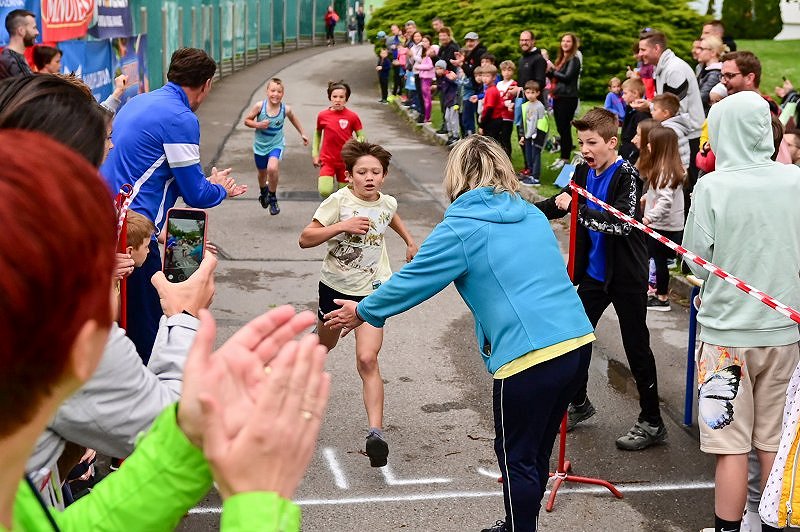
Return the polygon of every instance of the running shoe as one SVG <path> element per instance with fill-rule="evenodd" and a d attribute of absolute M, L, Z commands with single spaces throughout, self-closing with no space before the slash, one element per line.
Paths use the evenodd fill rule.
<path fill-rule="evenodd" d="M 504 520 L 497 520 L 495 524 L 487 528 L 483 528 L 481 532 L 507 532 L 507 528 Z"/>
<path fill-rule="evenodd" d="M 539 181 L 534 179 L 530 177 L 524 177 L 526 178 L 520 180 L 520 183 L 526 186 L 531 186 L 529 187 L 537 186 L 539 185 Z"/>
<path fill-rule="evenodd" d="M 280 208 L 275 194 L 271 193 L 268 197 L 268 202 L 270 215 L 276 215 L 280 213 Z"/>
<path fill-rule="evenodd" d="M 648 297 L 647 306 L 647 310 L 661 311 L 662 312 L 671 311 L 670 300 L 662 300 L 657 297 Z"/>
<path fill-rule="evenodd" d="M 557 159 L 555 162 L 550 165 L 550 169 L 556 170 L 560 170 L 566 163 L 566 161 L 562 159 Z"/>
<path fill-rule="evenodd" d="M 621 437 L 616 440 L 616 446 L 622 450 L 636 451 L 645 449 L 651 446 L 666 442 L 667 430 L 664 424 L 658 425 L 653 425 L 645 421 L 637 421 L 627 434 Z"/>
<path fill-rule="evenodd" d="M 572 431 L 578 423 L 580 423 L 592 417 L 596 412 L 595 408 L 588 398 L 587 398 L 582 405 L 578 405 L 570 404 L 567 411 L 568 415 L 567 428 L 567 432 Z"/>
<path fill-rule="evenodd" d="M 366 438 L 366 453 L 370 460 L 371 467 L 382 467 L 387 465 L 387 459 L 389 451 L 387 442 L 375 431 L 370 431 Z"/>
<path fill-rule="evenodd" d="M 266 194 L 261 194 L 259 197 L 259 202 L 263 209 L 267 209 L 269 206 L 268 195 Z"/>

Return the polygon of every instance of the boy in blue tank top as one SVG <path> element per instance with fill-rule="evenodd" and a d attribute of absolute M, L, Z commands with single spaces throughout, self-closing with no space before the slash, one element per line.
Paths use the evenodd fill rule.
<path fill-rule="evenodd" d="M 304 146 L 308 146 L 308 139 L 303 130 L 302 126 L 290 107 L 282 102 L 284 91 L 283 82 L 277 78 L 271 78 L 266 84 L 266 98 L 254 104 L 244 121 L 245 125 L 255 129 L 254 147 L 253 145 L 255 163 L 258 171 L 258 180 L 260 191 L 259 202 L 264 209 L 269 208 L 270 215 L 277 215 L 280 211 L 276 195 L 279 176 L 279 164 L 285 148 L 284 123 L 288 119 L 300 134 L 303 141 Z"/>

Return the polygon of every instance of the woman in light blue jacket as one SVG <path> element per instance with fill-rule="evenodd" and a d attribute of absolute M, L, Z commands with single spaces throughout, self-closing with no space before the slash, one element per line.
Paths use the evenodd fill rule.
<path fill-rule="evenodd" d="M 371 295 L 359 302 L 336 300 L 343 308 L 326 315 L 326 326 L 342 328 L 344 335 L 365 321 L 380 328 L 387 318 L 405 311 L 430 298 L 453 282 L 474 316 L 479 351 L 494 380 L 493 399 L 496 438 L 495 449 L 504 481 L 505 519 L 485 531 L 535 531 L 540 505 L 548 479 L 549 459 L 558 429 L 567 405 L 590 361 L 580 355 L 578 348 L 594 340 L 593 330 L 568 276 L 555 236 L 544 214 L 517 194 L 519 184 L 508 158 L 496 142 L 476 134 L 455 144 L 447 163 L 444 188 L 452 202 L 445 215 L 424 242 L 415 258 Z"/>

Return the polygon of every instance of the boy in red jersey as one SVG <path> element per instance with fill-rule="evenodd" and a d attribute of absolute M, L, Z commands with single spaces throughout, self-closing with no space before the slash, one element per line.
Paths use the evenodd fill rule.
<path fill-rule="evenodd" d="M 313 142 L 312 155 L 314 166 L 320 168 L 318 183 L 318 190 L 321 197 L 326 198 L 338 189 L 347 186 L 345 174 L 345 165 L 341 157 L 341 149 L 347 141 L 354 137 L 361 141 L 365 140 L 362 123 L 357 114 L 345 107 L 351 93 L 349 85 L 343 81 L 329 83 L 327 91 L 331 106 L 319 113 Z"/>
<path fill-rule="evenodd" d="M 480 120 L 480 134 L 493 138 L 502 146 L 501 135 L 503 123 L 503 113 L 505 109 L 501 95 L 495 84 L 497 72 L 497 68 L 492 65 L 486 65 L 481 71 L 485 88 L 483 104 L 483 108 Z"/>

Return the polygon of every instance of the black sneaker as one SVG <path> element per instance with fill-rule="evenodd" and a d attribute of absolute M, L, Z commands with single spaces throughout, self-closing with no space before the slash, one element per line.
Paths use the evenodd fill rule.
<path fill-rule="evenodd" d="M 592 417 L 597 411 L 588 398 L 587 398 L 582 405 L 578 405 L 570 404 L 568 407 L 568 413 L 567 432 L 572 431 L 578 423 L 580 423 Z"/>
<path fill-rule="evenodd" d="M 259 201 L 262 208 L 266 209 L 269 207 L 268 196 L 265 194 L 261 194 L 259 197 Z"/>
<path fill-rule="evenodd" d="M 278 203 L 277 198 L 275 194 L 269 194 L 268 199 L 269 211 L 271 215 L 276 215 L 280 213 L 280 209 Z"/>
<path fill-rule="evenodd" d="M 437 130 L 436 133 L 439 134 L 448 134 L 449 132 L 446 126 L 443 126 Z"/>
<path fill-rule="evenodd" d="M 666 442 L 667 430 L 664 424 L 658 425 L 652 425 L 645 421 L 637 421 L 627 434 L 621 437 L 616 440 L 616 446 L 622 450 L 636 451 L 645 449 L 651 446 Z"/>
<path fill-rule="evenodd" d="M 657 297 L 652 296 L 648 298 L 647 305 L 647 310 L 662 311 L 660 312 L 671 311 L 670 300 L 661 300 Z"/>
<path fill-rule="evenodd" d="M 503 520 L 498 520 L 495 524 L 487 528 L 483 528 L 481 532 L 505 532 L 508 530 Z"/>
<path fill-rule="evenodd" d="M 374 431 L 370 431 L 366 438 L 366 453 L 370 460 L 371 467 L 382 467 L 387 465 L 387 459 L 389 451 L 388 445 L 384 439 Z"/>

